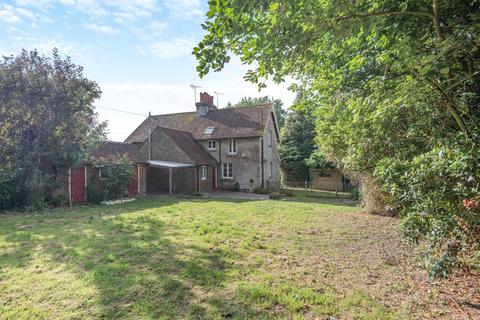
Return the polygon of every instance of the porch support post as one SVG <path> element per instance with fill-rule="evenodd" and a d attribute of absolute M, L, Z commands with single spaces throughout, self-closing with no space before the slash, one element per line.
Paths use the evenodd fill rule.
<path fill-rule="evenodd" d="M 172 182 L 173 178 L 172 169 L 173 168 L 169 167 L 169 194 L 172 195 L 173 195 L 173 180 Z"/>

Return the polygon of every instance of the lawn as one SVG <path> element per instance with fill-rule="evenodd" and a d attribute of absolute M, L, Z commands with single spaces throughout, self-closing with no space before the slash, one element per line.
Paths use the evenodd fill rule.
<path fill-rule="evenodd" d="M 91 318 L 126 319 L 167 319 L 176 318 L 207 319 L 295 318 L 302 319 L 368 319 L 453 318 L 457 313 L 443 293 L 444 284 L 427 281 L 426 274 L 418 266 L 420 261 L 414 249 L 401 241 L 395 230 L 396 219 L 363 214 L 359 209 L 334 200 L 321 200 L 259 201 L 156 197 L 118 205 L 82 207 L 49 211 L 42 214 L 0 214 L 0 319 L 87 319 Z"/>

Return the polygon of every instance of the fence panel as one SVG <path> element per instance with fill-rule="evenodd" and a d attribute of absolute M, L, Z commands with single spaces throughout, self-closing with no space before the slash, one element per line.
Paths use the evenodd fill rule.
<path fill-rule="evenodd" d="M 313 184 L 308 181 L 282 181 L 282 188 L 285 190 L 296 193 L 301 193 L 306 195 L 322 197 L 343 198 L 352 198 L 352 193 L 359 187 L 358 183 L 353 182 L 320 182 Z"/>

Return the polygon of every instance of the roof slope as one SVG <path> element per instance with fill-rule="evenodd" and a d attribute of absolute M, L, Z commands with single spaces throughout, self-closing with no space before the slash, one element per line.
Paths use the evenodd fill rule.
<path fill-rule="evenodd" d="M 138 149 L 137 145 L 122 142 L 104 141 L 101 145 L 92 152 L 92 156 L 96 158 L 102 158 L 108 161 L 116 161 L 120 159 L 124 154 L 131 162 L 145 162 Z"/>
<path fill-rule="evenodd" d="M 195 164 L 200 165 L 212 165 L 217 163 L 215 159 L 207 152 L 206 152 L 204 148 L 194 141 L 193 137 L 190 133 L 171 129 L 168 128 L 158 127 L 157 130 L 161 130 L 166 133 L 169 138 L 183 151 L 187 154 L 187 155 Z"/>
<path fill-rule="evenodd" d="M 273 110 L 272 104 L 257 105 L 259 106 L 237 108 L 213 110 L 209 111 L 206 116 L 197 116 L 196 112 L 181 113 L 149 116 L 124 142 L 144 142 L 148 136 L 148 132 L 152 132 L 158 127 L 182 131 L 190 133 L 194 139 L 216 139 L 229 138 L 252 137 L 258 137 L 262 136 L 269 117 Z M 207 127 L 214 127 L 215 129 L 211 135 L 205 135 L 204 132 Z"/>

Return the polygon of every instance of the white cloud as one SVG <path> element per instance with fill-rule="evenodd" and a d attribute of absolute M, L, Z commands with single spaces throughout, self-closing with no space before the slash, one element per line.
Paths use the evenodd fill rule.
<path fill-rule="evenodd" d="M 65 56 L 66 55 L 70 56 L 74 62 L 84 66 L 88 64 L 88 63 L 93 57 L 92 49 L 78 44 L 74 42 L 64 41 L 48 38 L 42 38 L 23 36 L 18 36 L 14 37 L 11 37 L 7 45 L 0 47 L 0 55 L 5 55 L 7 56 L 19 54 L 22 49 L 29 50 L 38 50 L 38 52 L 47 56 L 51 56 L 53 48 L 58 48 L 61 55 Z"/>
<path fill-rule="evenodd" d="M 1 4 L 0 7 L 0 21 L 10 24 L 18 23 L 22 21 L 24 18 L 28 19 L 33 22 L 35 21 L 35 15 L 29 10 L 22 8 L 17 8 L 11 5 L 5 4 Z"/>
<path fill-rule="evenodd" d="M 174 39 L 166 41 L 159 41 L 151 43 L 147 47 L 148 51 L 153 54 L 157 57 L 161 59 L 172 59 L 185 57 L 190 56 L 192 51 L 195 44 L 194 42 L 190 40 L 177 38 L 178 39 Z M 146 51 L 141 49 L 140 52 L 145 52 Z"/>
<path fill-rule="evenodd" d="M 105 25 L 89 24 L 84 24 L 81 26 L 87 29 L 102 33 L 109 35 L 115 35 L 119 33 L 119 30 L 113 28 Z"/>
<path fill-rule="evenodd" d="M 189 18 L 201 16 L 203 15 L 202 5 L 200 0 L 165 0 L 164 4 L 168 11 L 171 17 L 184 19 Z"/>
<path fill-rule="evenodd" d="M 157 1 L 155 0 L 16 0 L 16 4 L 27 7 L 34 7 L 45 12 L 55 5 L 62 5 L 75 11 L 87 13 L 97 18 L 112 15 L 118 22 L 127 20 L 131 20 L 151 15 L 151 13 L 158 10 Z"/>
<path fill-rule="evenodd" d="M 137 37 L 143 40 L 147 40 L 161 36 L 168 27 L 168 23 L 155 20 L 153 20 L 146 25 L 139 27 L 141 26 L 131 26 L 130 29 Z M 146 54 L 145 50 L 143 50 L 145 55 Z"/>

